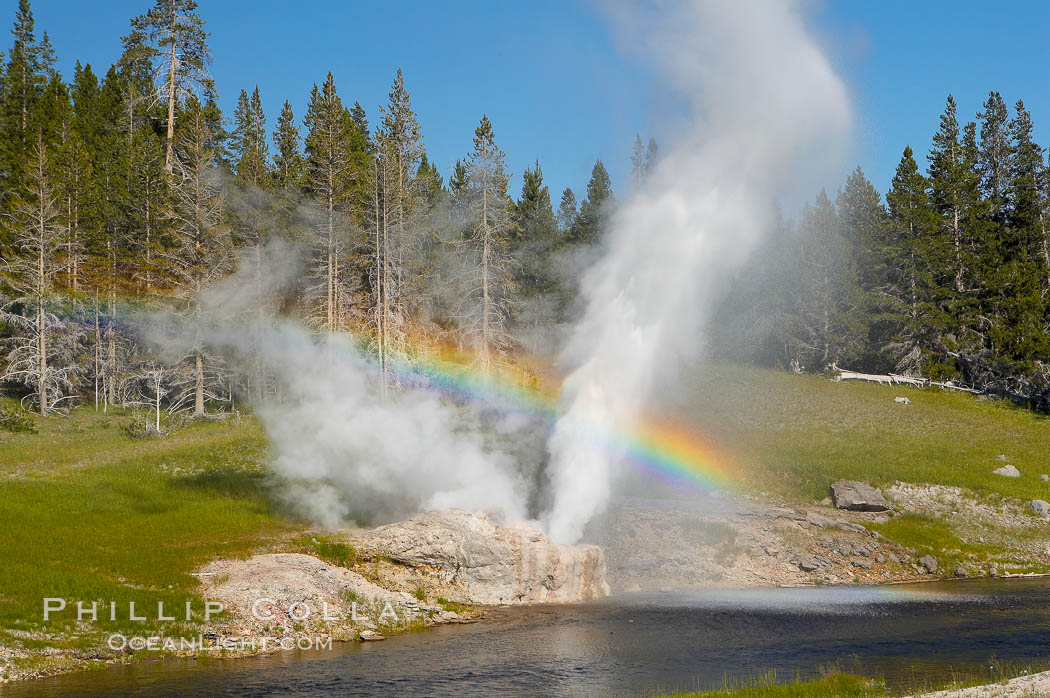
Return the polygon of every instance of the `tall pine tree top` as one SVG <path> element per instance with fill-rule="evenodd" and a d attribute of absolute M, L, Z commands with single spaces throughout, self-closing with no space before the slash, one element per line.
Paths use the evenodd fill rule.
<path fill-rule="evenodd" d="M 607 233 L 608 223 L 612 206 L 615 202 L 613 195 L 610 178 L 600 158 L 595 164 L 592 170 L 592 174 L 587 186 L 587 199 L 582 203 L 573 238 L 574 242 L 584 244 L 594 243 Z"/>

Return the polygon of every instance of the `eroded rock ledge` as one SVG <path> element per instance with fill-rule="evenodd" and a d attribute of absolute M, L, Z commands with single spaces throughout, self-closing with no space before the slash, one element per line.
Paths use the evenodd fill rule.
<path fill-rule="evenodd" d="M 360 535 L 359 545 L 378 549 L 395 562 L 424 570 L 462 588 L 471 602 L 484 605 L 574 602 L 603 598 L 610 593 L 605 577 L 605 559 L 601 549 L 592 545 L 571 546 L 555 543 L 539 529 L 526 523 L 504 524 L 501 513 L 450 510 L 424 513 L 405 521 L 377 528 Z"/>

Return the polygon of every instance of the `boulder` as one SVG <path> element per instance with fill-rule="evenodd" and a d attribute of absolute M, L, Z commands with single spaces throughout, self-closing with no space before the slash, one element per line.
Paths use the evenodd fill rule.
<path fill-rule="evenodd" d="M 1050 475 L 1045 474 L 1041 474 L 1040 476 L 1040 480 L 1044 482 L 1050 481 Z"/>
<path fill-rule="evenodd" d="M 1046 518 L 1050 517 L 1050 503 L 1040 499 L 1034 499 L 1029 502 L 1029 506 L 1033 513 L 1041 518 Z"/>
<path fill-rule="evenodd" d="M 855 511 L 886 511 L 890 509 L 890 505 L 879 490 L 865 483 L 854 481 L 838 481 L 831 486 L 831 493 L 834 504 L 837 508 Z"/>
<path fill-rule="evenodd" d="M 490 513 L 444 510 L 420 514 L 406 521 L 379 527 L 363 534 L 358 540 L 360 544 L 379 550 L 395 562 L 424 569 L 463 588 L 473 603 L 482 604 L 524 604 L 550 602 L 572 602 L 602 598 L 611 593 L 605 579 L 605 560 L 601 549 L 596 546 L 556 544 L 540 529 L 525 523 L 503 525 L 501 517 Z"/>
<path fill-rule="evenodd" d="M 1003 476 L 1017 478 L 1021 476 L 1021 474 L 1015 466 L 1009 464 L 993 470 L 994 473 Z"/>
<path fill-rule="evenodd" d="M 926 555 L 919 559 L 918 563 L 930 573 L 936 573 L 938 568 L 937 559 L 930 555 Z"/>
<path fill-rule="evenodd" d="M 954 576 L 958 578 L 964 578 L 969 576 L 967 571 L 964 567 L 960 566 L 954 570 Z"/>

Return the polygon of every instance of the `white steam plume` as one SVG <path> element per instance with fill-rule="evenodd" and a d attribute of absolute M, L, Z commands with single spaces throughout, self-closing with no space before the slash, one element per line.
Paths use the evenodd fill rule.
<path fill-rule="evenodd" d="M 708 1 L 656 5 L 660 12 L 624 8 L 612 14 L 614 22 L 633 37 L 643 37 L 641 50 L 691 110 L 692 128 L 660 162 L 643 187 L 617 211 L 606 254 L 582 279 L 586 308 L 564 355 L 575 369 L 563 386 L 565 413 L 550 438 L 552 508 L 543 518 L 549 534 L 562 543 L 579 541 L 586 523 L 608 503 L 617 461 L 597 434 L 623 434 L 636 423 L 659 370 L 672 369 L 698 345 L 713 286 L 746 259 L 767 223 L 767 217 L 777 196 L 811 182 L 805 177 L 831 168 L 843 153 L 851 116 L 846 89 L 804 27 L 802 14 L 796 3 L 760 0 Z"/>
<path fill-rule="evenodd" d="M 525 520 L 527 487 L 514 458 L 485 443 L 474 412 L 443 402 L 438 394 L 421 388 L 381 391 L 376 365 L 361 353 L 348 334 L 317 334 L 293 321 L 258 312 L 262 299 L 287 289 L 302 273 L 296 250 L 276 239 L 264 248 L 261 261 L 249 254 L 242 257 L 238 272 L 207 291 L 199 330 L 206 344 L 221 350 L 227 361 L 250 370 L 258 360 L 281 384 L 281 397 L 256 406 L 270 439 L 277 496 L 303 516 L 325 526 L 338 527 L 350 522 L 379 523 L 397 520 L 421 511 L 446 508 L 481 509 L 501 508 L 509 520 Z M 147 322 L 156 344 L 171 346 L 180 342 L 179 330 L 166 327 L 171 318 L 152 316 Z"/>

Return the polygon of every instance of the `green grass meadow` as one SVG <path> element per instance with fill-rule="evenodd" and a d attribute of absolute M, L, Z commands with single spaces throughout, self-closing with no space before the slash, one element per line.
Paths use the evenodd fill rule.
<path fill-rule="evenodd" d="M 984 401 L 970 394 L 850 381 L 836 382 L 820 376 L 801 376 L 738 366 L 716 365 L 699 367 L 686 382 L 681 396 L 661 407 L 672 418 L 684 420 L 723 448 L 732 478 L 741 489 L 774 493 L 793 501 L 810 502 L 827 497 L 830 484 L 837 479 L 856 479 L 887 487 L 898 481 L 960 486 L 982 496 L 991 494 L 1020 499 L 1050 498 L 1050 483 L 1041 482 L 1038 475 L 1050 472 L 1050 418 L 1000 401 Z M 993 474 L 1000 453 L 1023 473 L 1021 478 L 1009 478 Z M 896 396 L 909 398 L 910 404 L 895 403 Z"/>
<path fill-rule="evenodd" d="M 61 645 L 77 616 L 72 606 L 43 624 L 43 597 L 100 602 L 98 632 L 141 632 L 155 623 L 129 622 L 128 601 L 136 602 L 136 614 L 156 618 L 158 601 L 164 602 L 166 614 L 184 618 L 186 601 L 192 600 L 195 623 L 204 609 L 195 595 L 197 580 L 189 573 L 213 558 L 242 555 L 287 536 L 298 527 L 281 518 L 268 501 L 265 485 L 266 440 L 258 422 L 248 419 L 192 424 L 161 439 L 132 438 L 120 428 L 131 417 L 81 408 L 67 417 L 35 418 L 36 434 L 0 433 L 0 590 L 0 633 L 15 631 L 28 648 L 35 642 L 18 631 L 34 632 L 45 629 L 53 635 L 46 644 Z M 117 623 L 109 622 L 109 602 L 117 602 Z"/>

